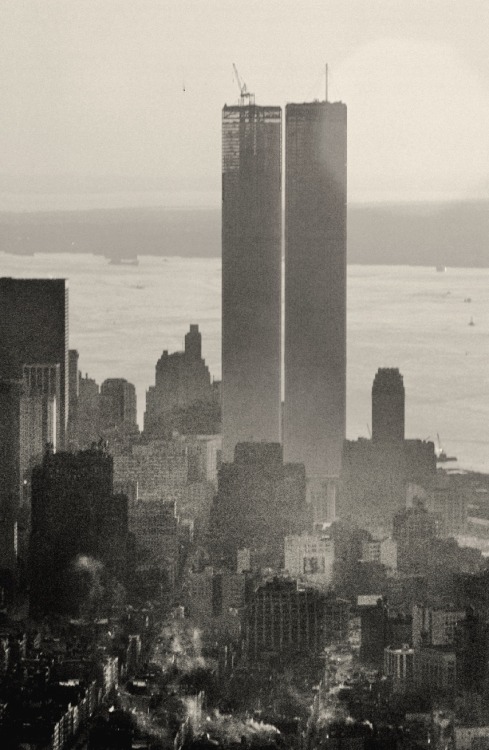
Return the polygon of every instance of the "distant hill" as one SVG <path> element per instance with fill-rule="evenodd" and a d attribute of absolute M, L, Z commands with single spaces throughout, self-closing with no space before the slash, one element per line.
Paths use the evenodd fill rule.
<path fill-rule="evenodd" d="M 195 209 L 135 208 L 126 209 L 24 213 L 0 213 L 0 251 L 23 254 L 54 252 L 78 252 L 98 254 L 119 258 L 146 255 L 193 257 L 215 257 L 220 255 L 221 240 L 220 213 L 219 209 Z M 348 262 L 358 264 L 439 265 L 469 267 L 489 267 L 489 202 L 467 202 L 463 203 L 376 204 L 351 204 L 348 208 Z"/>

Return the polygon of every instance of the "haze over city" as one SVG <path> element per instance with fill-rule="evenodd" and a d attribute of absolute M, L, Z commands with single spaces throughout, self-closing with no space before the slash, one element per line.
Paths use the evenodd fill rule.
<path fill-rule="evenodd" d="M 489 296 L 489 98 L 488 5 L 479 1 L 241 0 L 43 0 L 5 1 L 0 8 L 1 113 L 0 232 L 0 748 L 11 750 L 489 750 Z"/>
<path fill-rule="evenodd" d="M 483 0 L 350 1 L 270 0 L 266 2 L 171 0 L 112 0 L 80 2 L 73 0 L 5 0 L 0 10 L 0 59 L 2 78 L 0 208 L 8 210 L 157 205 L 220 205 L 220 139 L 218 114 L 223 103 L 234 104 L 239 94 L 232 61 L 259 104 L 322 99 L 325 91 L 324 64 L 329 63 L 329 99 L 347 102 L 349 125 L 349 202 L 487 199 L 489 195 L 489 66 L 486 31 L 489 21 L 489 9 Z"/>

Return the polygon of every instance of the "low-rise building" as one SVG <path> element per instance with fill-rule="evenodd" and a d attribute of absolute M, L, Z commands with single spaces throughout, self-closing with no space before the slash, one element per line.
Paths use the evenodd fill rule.
<path fill-rule="evenodd" d="M 407 692 L 412 688 L 414 676 L 414 649 L 404 644 L 401 648 L 397 648 L 390 646 L 386 647 L 384 651 L 384 675 L 392 680 L 393 688 L 394 692 Z"/>
<path fill-rule="evenodd" d="M 319 591 L 314 588 L 299 588 L 297 581 L 286 579 L 274 579 L 258 587 L 250 599 L 247 611 L 246 634 L 248 657 L 253 660 L 268 656 L 287 658 L 296 655 L 318 656 L 326 646 L 334 642 L 343 640 L 347 637 L 348 629 L 349 603 L 345 601 Z"/>
<path fill-rule="evenodd" d="M 424 606 L 415 604 L 413 607 L 413 633 L 412 637 L 414 646 L 418 647 L 422 645 L 431 646 L 444 646 L 453 645 L 455 641 L 457 626 L 466 619 L 466 611 L 455 606 L 437 607 Z"/>
<path fill-rule="evenodd" d="M 431 693 L 435 692 L 454 693 L 457 683 L 456 654 L 452 649 L 444 647 L 416 648 L 414 660 L 414 681 L 417 687 L 428 691 Z"/>
<path fill-rule="evenodd" d="M 365 541 L 362 544 L 362 562 L 372 562 L 380 564 L 392 570 L 397 570 L 397 545 L 395 541 L 389 537 L 382 538 L 384 539 Z"/>
<path fill-rule="evenodd" d="M 327 586 L 332 584 L 334 559 L 334 542 L 327 536 L 303 534 L 286 536 L 284 543 L 284 569 L 290 576 L 304 579 Z"/>

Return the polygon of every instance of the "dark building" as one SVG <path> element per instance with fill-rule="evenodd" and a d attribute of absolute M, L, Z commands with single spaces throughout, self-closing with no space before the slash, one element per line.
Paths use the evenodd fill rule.
<path fill-rule="evenodd" d="M 371 440 L 363 439 L 344 442 L 338 506 L 339 515 L 342 520 L 351 520 L 363 527 L 375 531 L 390 531 L 394 513 L 406 507 L 407 489 L 409 484 L 417 486 L 423 491 L 430 491 L 436 479 L 436 457 L 433 443 L 419 440 L 404 439 L 404 389 L 402 376 L 396 368 L 378 369 L 372 388 L 372 416 L 373 428 Z"/>
<path fill-rule="evenodd" d="M 360 659 L 365 663 L 381 668 L 384 660 L 384 650 L 388 645 L 397 648 L 412 642 L 412 618 L 410 614 L 388 607 L 383 598 L 379 597 L 375 603 L 369 602 L 358 607 L 361 621 L 361 630 Z M 369 600 L 376 597 L 364 597 Z"/>
<path fill-rule="evenodd" d="M 46 613 L 59 613 L 78 614 L 83 606 L 95 603 L 95 599 L 102 591 L 103 581 L 114 578 L 123 583 L 125 579 L 128 537 L 128 518 L 127 497 L 113 494 L 113 458 L 104 450 L 99 447 L 77 453 L 56 453 L 46 452 L 42 464 L 34 469 L 32 476 L 32 526 L 30 544 L 30 599 L 31 613 L 36 616 Z"/>
<path fill-rule="evenodd" d="M 2 599 L 6 596 L 11 599 L 14 587 L 14 582 L 17 572 L 17 524 L 20 500 L 19 494 L 20 478 L 20 401 L 22 390 L 22 381 L 0 381 L 0 586 L 2 590 Z"/>
<path fill-rule="evenodd" d="M 379 368 L 375 376 L 372 388 L 372 441 L 381 443 L 402 442 L 405 438 L 405 394 L 402 376 L 398 368 Z"/>
<path fill-rule="evenodd" d="M 366 663 L 374 665 L 378 668 L 382 666 L 384 655 L 384 649 L 388 644 L 387 627 L 388 615 L 387 607 L 381 596 L 374 602 L 359 607 L 361 624 L 360 660 Z"/>
<path fill-rule="evenodd" d="M 300 656 L 310 658 L 320 655 L 328 644 L 346 639 L 348 632 L 349 602 L 311 588 L 299 588 L 295 580 L 274 579 L 259 587 L 250 598 L 246 618 L 246 640 L 248 655 L 251 660 L 267 657 L 286 657 Z"/>
<path fill-rule="evenodd" d="M 43 399 L 36 395 L 30 395 L 24 380 L 0 380 L 0 587 L 6 589 L 8 598 L 12 595 L 14 580 L 21 571 L 19 565 L 25 559 L 27 526 L 29 521 L 29 505 L 30 473 L 34 461 L 42 457 L 43 447 Z"/>
<path fill-rule="evenodd" d="M 69 366 L 69 375 L 68 379 L 69 383 L 69 399 L 68 428 L 71 434 L 76 419 L 79 393 L 79 371 L 78 366 L 79 358 L 79 354 L 77 350 L 70 349 L 68 354 Z"/>
<path fill-rule="evenodd" d="M 22 378 L 25 365 L 59 365 L 60 371 L 59 421 L 60 425 L 58 439 L 60 447 L 64 447 L 68 413 L 68 293 L 66 281 L 62 279 L 24 279 L 0 278 L 0 378 L 15 379 Z"/>
<path fill-rule="evenodd" d="M 59 446 L 59 438 L 61 431 L 61 422 L 59 405 L 61 398 L 61 369 L 59 364 L 48 365 L 36 364 L 30 364 L 23 367 L 23 373 L 26 395 L 40 398 L 42 403 L 42 414 L 43 430 L 42 435 L 43 447 L 49 442 L 56 450 Z"/>
<path fill-rule="evenodd" d="M 70 425 L 70 442 L 74 448 L 83 449 L 90 447 L 93 442 L 97 442 L 100 438 L 101 434 L 100 411 L 100 388 L 94 379 L 89 378 L 87 373 L 84 377 L 79 372 L 78 383 L 78 394 L 76 410 L 73 421 Z"/>
<path fill-rule="evenodd" d="M 305 463 L 307 478 L 339 477 L 345 431 L 346 409 L 346 251 L 347 179 L 347 109 L 345 104 L 326 102 L 287 104 L 286 113 L 285 261 L 285 394 L 284 439 L 285 460 Z"/>
<path fill-rule="evenodd" d="M 138 432 L 137 417 L 137 403 L 135 386 L 122 378 L 111 378 L 106 380 L 102 383 L 101 390 L 100 408 L 101 414 L 101 426 L 103 430 L 109 430 L 113 428 L 120 428 L 129 431 Z"/>
<path fill-rule="evenodd" d="M 146 435 L 153 438 L 164 438 L 170 436 L 173 429 L 184 433 L 193 431 L 204 434 L 213 434 L 220 419 L 220 408 L 210 376 L 209 370 L 202 356 L 202 338 L 197 324 L 191 324 L 189 332 L 185 335 L 185 348 L 183 352 L 175 352 L 170 354 L 166 349 L 156 364 L 155 385 L 149 387 L 146 396 L 146 411 L 144 417 L 144 430 Z"/>
<path fill-rule="evenodd" d="M 218 489 L 211 511 L 211 541 L 216 562 L 223 562 L 234 569 L 236 565 L 237 551 L 243 548 L 251 548 L 256 551 L 261 561 L 261 567 L 283 567 L 284 536 L 301 533 L 310 526 L 309 508 L 306 504 L 305 468 L 299 464 L 284 464 L 282 445 L 275 443 L 238 443 L 235 448 L 235 462 L 223 464 L 219 470 Z"/>
<path fill-rule="evenodd" d="M 281 111 L 280 107 L 240 106 L 224 106 L 222 114 L 222 377 L 223 459 L 232 462 L 236 443 L 255 441 L 280 442 L 281 308 Z"/>

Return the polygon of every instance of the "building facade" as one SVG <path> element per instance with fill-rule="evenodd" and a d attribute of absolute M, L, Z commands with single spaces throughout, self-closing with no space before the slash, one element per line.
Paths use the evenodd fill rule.
<path fill-rule="evenodd" d="M 281 107 L 240 106 L 224 106 L 222 113 L 222 385 L 223 461 L 233 461 L 235 445 L 240 442 L 261 441 L 280 442 L 281 366 L 281 218 L 282 214 L 281 183 Z"/>
<path fill-rule="evenodd" d="M 347 168 L 347 111 L 344 103 L 314 102 L 301 104 L 288 104 L 286 110 L 285 261 L 285 386 L 284 447 L 286 460 L 305 463 L 307 477 L 339 477 L 345 435 L 346 405 L 346 238 Z"/>
<path fill-rule="evenodd" d="M 334 549 L 334 543 L 332 539 L 319 535 L 301 534 L 286 537 L 284 547 L 284 567 L 289 575 L 318 583 L 327 586 L 331 584 L 333 579 Z"/>
<path fill-rule="evenodd" d="M 384 649 L 384 675 L 392 679 L 393 687 L 394 692 L 406 692 L 412 689 L 414 681 L 414 672 L 415 654 L 414 649 L 406 645 L 399 648 L 389 646 Z"/>
<path fill-rule="evenodd" d="M 397 368 L 379 368 L 374 378 L 372 389 L 372 440 L 377 443 L 403 442 L 405 438 L 405 393 L 402 375 Z"/>
<path fill-rule="evenodd" d="M 165 349 L 156 365 L 155 378 L 155 385 L 149 387 L 146 396 L 146 409 L 144 419 L 144 430 L 146 435 L 153 438 L 168 437 L 175 428 L 180 432 L 215 432 L 214 424 L 219 421 L 219 404 L 216 400 L 216 394 L 212 384 L 208 367 L 202 357 L 202 337 L 197 324 L 191 324 L 189 332 L 185 336 L 185 350 L 172 353 Z M 188 425 L 176 416 L 179 411 L 188 413 Z"/>
<path fill-rule="evenodd" d="M 32 475 L 32 527 L 30 541 L 30 605 L 32 614 L 36 616 L 46 613 L 78 614 L 81 607 L 87 604 L 101 583 L 101 576 L 107 574 L 124 583 L 127 570 L 128 538 L 128 498 L 113 493 L 113 458 L 100 447 L 78 453 L 58 453 L 46 452 L 42 464 L 35 468 Z"/>
<path fill-rule="evenodd" d="M 68 291 L 65 279 L 22 279 L 0 278 L 0 378 L 22 378 L 25 365 L 59 365 L 59 428 L 58 443 L 60 448 L 64 448 L 68 415 L 69 374 L 68 359 Z"/>
<path fill-rule="evenodd" d="M 101 425 L 103 430 L 109 430 L 113 428 L 121 428 L 128 431 L 138 432 L 137 417 L 137 409 L 136 390 L 133 384 L 122 378 L 111 378 L 106 380 L 102 383 L 101 390 L 100 406 L 101 416 Z"/>
<path fill-rule="evenodd" d="M 266 583 L 258 588 L 251 597 L 248 607 L 246 630 L 246 641 L 249 658 L 255 659 L 267 656 L 282 657 L 301 655 L 312 657 L 319 655 L 328 644 L 346 639 L 348 628 L 349 605 L 346 601 L 327 595 L 312 588 L 298 588 L 296 580 L 276 579 Z"/>
<path fill-rule="evenodd" d="M 253 550 L 257 560 L 262 561 L 257 567 L 273 567 L 277 569 L 283 567 L 284 538 L 288 535 L 301 533 L 310 526 L 309 508 L 306 504 L 306 491 L 304 467 L 299 464 L 284 464 L 282 445 L 275 443 L 240 443 L 236 445 L 234 462 L 223 464 L 219 472 L 218 489 L 213 503 L 210 523 L 211 543 L 215 562 L 235 569 L 238 550 L 248 548 Z"/>

